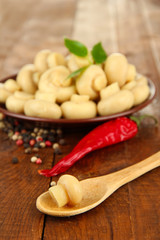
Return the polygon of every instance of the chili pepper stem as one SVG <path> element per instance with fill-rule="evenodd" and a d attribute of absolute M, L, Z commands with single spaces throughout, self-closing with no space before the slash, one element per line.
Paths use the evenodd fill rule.
<path fill-rule="evenodd" d="M 144 114 L 140 116 L 130 116 L 129 118 L 134 121 L 135 121 L 139 129 L 141 123 L 143 119 L 148 118 L 150 118 L 154 120 L 155 125 L 159 124 L 158 123 L 158 120 L 156 119 L 157 118 L 152 115 Z"/>

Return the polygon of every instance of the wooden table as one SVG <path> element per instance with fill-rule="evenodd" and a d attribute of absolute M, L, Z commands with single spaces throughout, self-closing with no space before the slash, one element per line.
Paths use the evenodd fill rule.
<path fill-rule="evenodd" d="M 101 40 L 107 53 L 118 52 L 125 54 L 130 62 L 136 65 L 137 71 L 152 79 L 156 85 L 157 95 L 154 101 L 140 113 L 152 114 L 160 121 L 160 108 L 159 104 L 160 98 L 160 23 L 160 0 L 78 0 L 23 0 L 0 0 L 0 7 L 1 16 L 0 21 L 0 66 L 1 78 L 17 72 L 24 64 L 32 62 L 35 55 L 39 50 L 46 48 L 63 53 L 67 53 L 63 43 L 63 35 L 81 41 L 89 47 Z M 39 154 L 44 161 L 41 167 L 30 162 L 31 155 L 24 154 L 24 147 L 17 147 L 14 141 L 8 139 L 6 134 L 1 131 L 0 138 L 0 239 L 18 239 L 22 240 L 53 239 L 63 240 L 72 239 L 80 239 L 151 240 L 160 240 L 160 172 L 158 168 L 119 189 L 98 207 L 84 214 L 66 218 L 51 217 L 40 213 L 35 206 L 36 199 L 40 194 L 48 189 L 51 180 L 37 174 L 37 170 L 41 168 L 50 168 L 63 156 L 70 152 L 87 131 L 78 130 L 64 135 L 68 145 L 62 147 L 63 155 L 58 155 L 53 159 L 53 150 L 49 148 L 41 150 Z M 141 126 L 137 135 L 131 140 L 106 148 L 91 153 L 75 164 L 67 173 L 73 174 L 80 179 L 110 173 L 136 163 L 160 150 L 160 128 L 155 126 L 152 121 L 144 121 Z M 19 157 L 19 163 L 14 165 L 10 162 L 13 156 Z"/>

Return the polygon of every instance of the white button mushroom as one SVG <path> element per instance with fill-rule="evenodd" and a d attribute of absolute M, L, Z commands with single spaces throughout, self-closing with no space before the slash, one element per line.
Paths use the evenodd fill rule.
<path fill-rule="evenodd" d="M 53 103 L 56 101 L 56 95 L 53 93 L 49 93 L 45 92 L 37 91 L 35 95 L 35 99 L 47 101 Z"/>
<path fill-rule="evenodd" d="M 101 100 L 104 99 L 105 99 L 116 93 L 120 91 L 120 88 L 117 82 L 113 83 L 110 85 L 101 90 L 100 93 Z"/>
<path fill-rule="evenodd" d="M 103 116 L 108 115 L 114 114 L 117 113 L 122 112 L 129 109 L 133 106 L 134 102 L 134 97 L 131 91 L 127 90 L 120 90 L 120 91 L 116 93 L 105 99 L 100 100 L 97 106 L 99 115 Z"/>
<path fill-rule="evenodd" d="M 76 92 L 75 85 L 72 84 L 72 79 L 70 78 L 67 79 L 67 78 L 70 73 L 70 71 L 64 66 L 59 66 L 51 68 L 44 73 L 41 77 L 38 86 L 39 86 L 39 90 L 43 92 L 50 92 L 55 94 L 56 96 L 56 101 L 59 103 L 69 100 L 73 93 L 74 94 Z"/>
<path fill-rule="evenodd" d="M 69 68 L 71 72 L 73 72 L 83 67 L 87 66 L 91 63 L 93 63 L 93 60 L 91 55 L 90 53 L 85 57 L 80 57 L 73 54 L 72 54 L 67 57 L 67 62 L 68 68 Z"/>
<path fill-rule="evenodd" d="M 4 83 L 0 88 L 0 103 L 5 103 L 7 99 L 12 93 L 4 88 Z"/>
<path fill-rule="evenodd" d="M 89 101 L 89 96 L 87 95 L 79 95 L 76 94 L 72 95 L 72 96 L 70 101 L 68 101 L 64 102 L 61 106 L 62 112 L 64 117 L 68 119 L 76 119 L 91 118 L 95 117 L 97 113 L 96 104 L 95 102 L 91 101 Z"/>
<path fill-rule="evenodd" d="M 14 92 L 21 89 L 20 88 L 20 87 L 18 83 L 13 79 L 7 79 L 9 80 L 5 81 L 4 86 L 5 89 L 13 93 Z"/>
<path fill-rule="evenodd" d="M 104 72 L 100 66 L 96 65 L 90 65 L 76 80 L 76 88 L 79 94 L 82 95 L 89 95 L 89 96 L 91 100 L 96 100 L 99 96 L 99 91 L 107 86 L 107 79 Z"/>
<path fill-rule="evenodd" d="M 106 74 L 109 84 L 116 82 L 118 82 L 119 86 L 121 87 L 125 84 L 127 77 L 128 67 L 128 63 L 126 57 L 122 54 L 118 53 L 114 53 L 110 55 L 105 62 L 104 70 Z"/>
<path fill-rule="evenodd" d="M 51 102 L 41 100 L 33 99 L 34 100 L 29 100 L 25 103 L 24 107 L 24 111 L 27 116 L 37 117 L 48 118 L 54 119 L 58 119 L 60 118 L 62 114 L 61 109 L 58 105 L 54 103 L 49 103 Z"/>
<path fill-rule="evenodd" d="M 67 175 L 62 175 L 59 179 L 56 186 L 55 186 L 49 188 L 49 192 L 51 196 L 56 202 L 58 206 L 58 207 L 62 207 L 66 205 L 67 204 L 72 206 L 76 205 L 82 201 L 82 190 L 80 182 L 79 183 L 78 179 L 71 175 L 65 174 Z"/>
<path fill-rule="evenodd" d="M 22 90 L 28 93 L 34 94 L 37 89 L 37 87 L 33 80 L 33 74 L 35 71 L 34 65 L 33 64 L 30 64 L 23 66 L 19 72 L 16 79 L 18 84 L 19 84 Z"/>
<path fill-rule="evenodd" d="M 47 60 L 48 57 L 51 52 L 50 50 L 46 49 L 39 51 L 36 55 L 34 59 L 34 63 L 36 71 L 40 72 L 42 73 L 48 69 L 48 65 Z"/>
<path fill-rule="evenodd" d="M 136 79 L 136 73 L 137 75 L 136 70 L 136 69 L 134 65 L 130 64 L 128 64 L 128 69 L 126 79 L 127 83 L 128 82 L 132 81 Z"/>
<path fill-rule="evenodd" d="M 49 54 L 47 58 L 47 63 L 49 67 L 50 68 L 55 67 L 59 65 L 62 65 L 66 66 L 66 61 L 63 55 L 59 53 L 53 52 Z"/>
<path fill-rule="evenodd" d="M 9 96 L 6 101 L 6 108 L 10 111 L 16 113 L 24 113 L 24 106 L 27 100 L 33 99 L 34 97 L 34 95 L 19 91 L 15 91 L 13 95 Z"/>
<path fill-rule="evenodd" d="M 18 98 L 13 95 L 12 95 L 8 97 L 6 101 L 6 108 L 10 111 L 16 113 L 24 113 L 24 106 L 26 102 L 26 100 Z"/>

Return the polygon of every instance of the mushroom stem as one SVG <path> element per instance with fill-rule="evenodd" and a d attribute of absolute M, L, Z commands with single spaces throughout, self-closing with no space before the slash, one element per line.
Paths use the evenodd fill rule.
<path fill-rule="evenodd" d="M 62 207 L 66 205 L 69 201 L 69 199 L 66 191 L 64 187 L 60 184 L 57 185 L 49 188 L 49 192 L 52 198 L 56 200 L 58 207 Z"/>

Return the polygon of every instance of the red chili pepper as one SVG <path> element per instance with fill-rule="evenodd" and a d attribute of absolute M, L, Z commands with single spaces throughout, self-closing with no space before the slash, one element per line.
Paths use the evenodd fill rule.
<path fill-rule="evenodd" d="M 69 154 L 62 158 L 52 169 L 40 170 L 39 169 L 38 173 L 47 177 L 55 176 L 67 170 L 76 162 L 83 157 L 88 153 L 95 150 L 127 140 L 135 136 L 138 130 L 137 125 L 134 121 L 126 117 L 121 117 L 114 120 L 109 121 L 97 127 L 90 132 L 83 138 L 80 141 Z"/>

